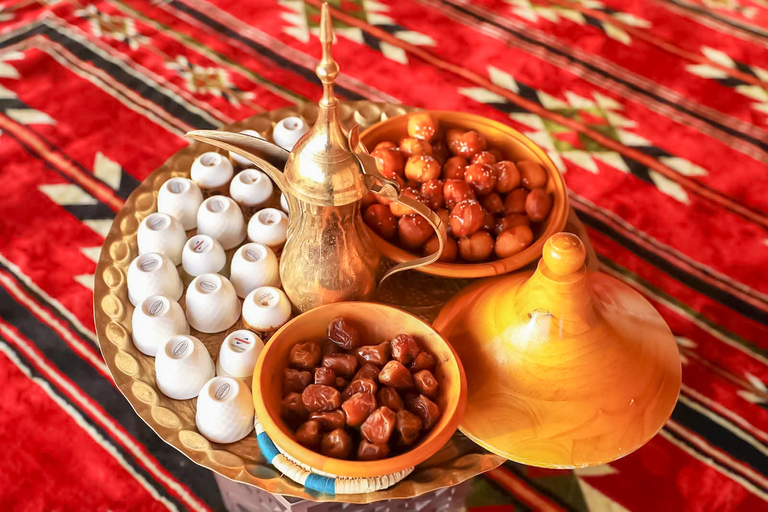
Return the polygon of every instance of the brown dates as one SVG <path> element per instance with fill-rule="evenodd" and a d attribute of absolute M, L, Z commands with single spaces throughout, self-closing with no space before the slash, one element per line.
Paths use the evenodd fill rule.
<path fill-rule="evenodd" d="M 413 377 L 407 368 L 402 363 L 393 360 L 387 363 L 379 374 L 379 381 L 386 386 L 391 387 L 397 390 L 407 390 L 413 388 Z"/>
<path fill-rule="evenodd" d="M 302 424 L 296 431 L 295 435 L 298 442 L 304 446 L 315 450 L 320 448 L 322 439 L 321 428 L 320 422 L 315 420 L 310 419 L 310 420 Z"/>
<path fill-rule="evenodd" d="M 378 388 L 376 381 L 371 379 L 363 378 L 361 379 L 353 380 L 344 390 L 341 396 L 342 400 L 346 400 L 358 393 L 366 393 L 375 394 Z"/>
<path fill-rule="evenodd" d="M 321 444 L 321 453 L 329 457 L 341 459 L 349 459 L 352 452 L 352 440 L 349 434 L 342 428 L 338 428 L 324 435 Z"/>
<path fill-rule="evenodd" d="M 337 318 L 330 323 L 327 332 L 328 339 L 343 349 L 348 350 L 357 348 L 361 342 L 361 335 L 357 327 L 349 321 L 343 318 Z"/>
<path fill-rule="evenodd" d="M 337 389 L 330 386 L 318 384 L 311 384 L 305 388 L 301 395 L 303 404 L 306 410 L 310 412 L 321 412 L 330 411 L 338 408 L 341 404 L 341 395 Z"/>
<path fill-rule="evenodd" d="M 316 367 L 314 375 L 314 384 L 320 384 L 330 386 L 335 386 L 336 382 L 336 377 L 335 373 L 331 368 L 325 367 Z"/>
<path fill-rule="evenodd" d="M 322 351 L 320 345 L 315 342 L 309 341 L 294 345 L 289 352 L 289 364 L 295 368 L 305 370 L 311 370 L 316 366 L 322 356 Z"/>
<path fill-rule="evenodd" d="M 391 353 L 393 358 L 403 364 L 410 364 L 417 356 L 421 350 L 414 336 L 406 334 L 400 334 L 390 341 Z"/>
<path fill-rule="evenodd" d="M 432 428 L 438 420 L 440 416 L 439 406 L 423 395 L 419 395 L 416 399 L 410 402 L 408 409 L 416 415 L 422 421 L 424 428 L 428 430 Z"/>
<path fill-rule="evenodd" d="M 308 412 L 303 404 L 301 393 L 295 392 L 287 395 L 281 402 L 281 417 L 287 421 L 292 422 L 304 420 L 307 416 Z"/>
<path fill-rule="evenodd" d="M 365 439 L 372 443 L 381 444 L 387 443 L 395 427 L 396 413 L 387 407 L 380 407 L 370 414 L 361 426 L 361 433 Z"/>
<path fill-rule="evenodd" d="M 396 412 L 402 409 L 405 406 L 399 394 L 394 388 L 384 387 L 378 392 L 377 398 L 380 405 L 388 408 Z"/>
<path fill-rule="evenodd" d="M 380 460 L 389 456 L 389 446 L 386 444 L 375 444 L 363 439 L 358 446 L 357 456 L 357 460 L 364 461 Z"/>
<path fill-rule="evenodd" d="M 348 379 L 353 376 L 357 368 L 357 359 L 354 355 L 348 354 L 333 354 L 322 357 L 322 366 L 330 368 L 334 371 L 336 375 Z"/>
<path fill-rule="evenodd" d="M 360 426 L 376 408 L 376 400 L 374 395 L 370 393 L 357 393 L 342 403 L 342 408 L 346 416 L 347 425 L 354 427 Z"/>
<path fill-rule="evenodd" d="M 314 412 L 310 414 L 310 420 L 315 420 L 319 422 L 324 430 L 332 430 L 338 428 L 343 428 L 346 422 L 346 417 L 342 409 L 335 409 L 337 410 L 322 412 Z"/>
<path fill-rule="evenodd" d="M 423 422 L 418 416 L 407 410 L 399 410 L 396 415 L 396 429 L 399 434 L 400 442 L 405 445 L 412 445 L 418 438 L 423 426 Z"/>
<path fill-rule="evenodd" d="M 382 342 L 381 344 L 375 345 L 369 345 L 360 347 L 355 351 L 361 364 L 370 363 L 380 366 L 384 366 L 390 357 L 390 344 L 386 342 Z"/>
<path fill-rule="evenodd" d="M 427 352 L 420 352 L 416 357 L 411 364 L 410 368 L 412 372 L 416 373 L 422 370 L 428 370 L 433 371 L 435 367 L 436 362 L 434 356 Z"/>
<path fill-rule="evenodd" d="M 374 364 L 370 363 L 364 363 L 358 371 L 354 376 L 352 380 L 365 379 L 369 379 L 375 381 L 377 381 L 380 368 Z"/>
<path fill-rule="evenodd" d="M 291 393 L 301 393 L 312 381 L 312 374 L 308 371 L 302 371 L 289 368 L 284 369 L 283 384 L 283 395 L 286 396 Z"/>
<path fill-rule="evenodd" d="M 420 393 L 431 399 L 435 399 L 437 395 L 438 383 L 431 371 L 426 369 L 418 372 L 413 375 L 415 386 Z"/>

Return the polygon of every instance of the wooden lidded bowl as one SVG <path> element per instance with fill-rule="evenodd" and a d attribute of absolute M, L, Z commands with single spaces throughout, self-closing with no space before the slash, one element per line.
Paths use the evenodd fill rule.
<path fill-rule="evenodd" d="M 364 302 L 343 302 L 323 306 L 310 310 L 296 317 L 276 332 L 261 353 L 254 372 L 252 388 L 256 413 L 267 434 L 275 444 L 296 460 L 314 469 L 341 477 L 374 477 L 392 474 L 423 462 L 433 455 L 447 443 L 457 428 L 466 405 L 466 380 L 461 363 L 452 347 L 429 325 L 417 317 L 388 305 Z M 297 442 L 294 435 L 280 417 L 280 406 L 282 395 L 283 369 L 288 367 L 288 355 L 292 346 L 302 341 L 326 339 L 327 326 L 339 316 L 354 322 L 362 331 L 363 338 L 378 343 L 404 333 L 416 336 L 422 349 L 433 354 L 437 362 L 434 374 L 439 383 L 439 396 L 435 401 L 440 408 L 441 415 L 437 423 L 421 442 L 403 454 L 375 461 L 356 461 L 331 458 L 304 447 Z"/>
<path fill-rule="evenodd" d="M 506 258 L 477 263 L 450 263 L 438 262 L 415 269 L 429 274 L 457 278 L 476 278 L 504 274 L 523 267 L 540 258 L 545 241 L 552 235 L 563 230 L 568 216 L 568 203 L 566 187 L 562 176 L 545 152 L 532 141 L 516 130 L 502 123 L 473 114 L 449 111 L 426 111 L 438 120 L 441 134 L 450 129 L 474 130 L 486 137 L 489 147 L 499 148 L 510 161 L 533 160 L 541 163 L 547 172 L 548 180 L 545 190 L 552 196 L 553 204 L 549 216 L 538 231 L 534 231 L 534 242 L 521 252 Z M 413 115 L 426 113 L 424 110 L 391 118 L 370 127 L 361 134 L 361 140 L 370 152 L 380 142 L 391 141 L 397 144 L 401 138 L 407 136 L 407 126 L 409 118 Z M 377 248 L 383 255 L 399 263 L 423 256 L 412 254 L 382 238 L 369 228 L 369 232 L 373 238 Z"/>

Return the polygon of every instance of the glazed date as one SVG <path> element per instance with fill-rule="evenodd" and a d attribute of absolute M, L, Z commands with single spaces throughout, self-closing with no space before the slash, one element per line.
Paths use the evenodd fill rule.
<path fill-rule="evenodd" d="M 432 148 L 430 144 L 423 140 L 412 137 L 407 137 L 402 139 L 399 148 L 401 152 L 409 158 L 416 155 L 432 155 Z"/>
<path fill-rule="evenodd" d="M 321 426 L 321 422 L 311 419 L 304 423 L 297 429 L 295 434 L 297 442 L 308 448 L 315 450 L 319 449 L 322 441 Z"/>
<path fill-rule="evenodd" d="M 315 412 L 310 414 L 310 419 L 318 421 L 324 430 L 329 431 L 339 428 L 343 428 L 346 422 L 346 417 L 344 412 L 340 409 L 327 412 Z"/>
<path fill-rule="evenodd" d="M 379 404 L 392 410 L 397 412 L 403 409 L 404 405 L 403 401 L 399 394 L 394 388 L 385 387 L 378 391 L 377 397 Z"/>
<path fill-rule="evenodd" d="M 423 183 L 439 177 L 441 170 L 440 166 L 436 159 L 429 155 L 421 154 L 409 157 L 405 165 L 405 178 Z"/>
<path fill-rule="evenodd" d="M 435 367 L 436 363 L 435 357 L 431 354 L 427 352 L 420 352 L 411 364 L 410 368 L 413 373 L 418 372 L 422 370 L 426 370 L 433 371 Z"/>
<path fill-rule="evenodd" d="M 443 251 L 437 261 L 449 263 L 456 260 L 458 252 L 458 245 L 454 238 L 448 237 L 446 239 Z M 439 240 L 436 235 L 427 241 L 424 247 L 424 255 L 430 255 L 436 252 L 439 248 Z"/>
<path fill-rule="evenodd" d="M 343 318 L 337 318 L 332 321 L 329 326 L 327 332 L 328 339 L 343 349 L 350 350 L 357 348 L 361 343 L 361 334 L 357 326 L 351 322 Z"/>
<path fill-rule="evenodd" d="M 476 194 L 468 184 L 464 181 L 450 179 L 445 181 L 443 192 L 444 196 L 445 206 L 450 210 L 463 201 L 476 199 Z"/>
<path fill-rule="evenodd" d="M 302 371 L 290 368 L 284 369 L 283 386 L 283 396 L 286 396 L 291 393 L 301 393 L 308 385 L 312 383 L 312 374 L 308 371 Z"/>
<path fill-rule="evenodd" d="M 379 444 L 383 444 L 387 443 L 395 427 L 396 416 L 395 412 L 387 407 L 380 407 L 368 416 L 361 426 L 361 434 L 367 440 L 372 443 Z"/>
<path fill-rule="evenodd" d="M 384 366 L 390 358 L 390 344 L 387 342 L 383 342 L 377 345 L 370 345 L 359 347 L 356 351 L 357 356 L 361 364 L 370 363 L 380 366 Z"/>
<path fill-rule="evenodd" d="M 407 132 L 409 136 L 431 142 L 437 134 L 439 126 L 438 120 L 428 113 L 418 113 L 410 116 L 407 125 Z"/>
<path fill-rule="evenodd" d="M 410 249 L 416 249 L 422 246 L 431 236 L 433 232 L 432 228 L 427 220 L 420 216 L 415 214 L 401 216 L 398 222 L 398 233 L 401 244 Z"/>
<path fill-rule="evenodd" d="M 303 370 L 312 370 L 318 363 L 322 356 L 322 351 L 319 343 L 312 341 L 306 341 L 308 342 L 298 343 L 292 347 L 289 353 L 289 362 L 292 367 Z"/>
<path fill-rule="evenodd" d="M 390 141 L 383 141 L 379 143 L 374 147 L 374 151 L 381 149 L 395 149 L 398 147 L 397 146 L 394 142 Z"/>
<path fill-rule="evenodd" d="M 491 214 L 496 215 L 503 213 L 504 209 L 504 202 L 499 194 L 495 192 L 493 192 L 480 198 L 480 202 L 484 209 L 491 213 Z"/>
<path fill-rule="evenodd" d="M 394 201 L 389 204 L 391 213 L 396 217 L 401 217 L 407 215 L 416 213 L 412 208 L 399 202 Z M 417 188 L 407 188 L 401 193 L 406 197 L 413 199 L 423 204 L 427 205 L 427 200 Z"/>
<path fill-rule="evenodd" d="M 533 234 L 529 226 L 525 225 L 518 225 L 501 232 L 496 239 L 495 252 L 499 258 L 505 258 L 511 256 L 520 252 L 531 244 L 533 239 Z"/>
<path fill-rule="evenodd" d="M 365 209 L 363 217 L 366 224 L 382 238 L 389 239 L 393 238 L 397 232 L 397 220 L 391 211 L 390 207 L 382 204 L 374 204 Z"/>
<path fill-rule="evenodd" d="M 516 164 L 521 176 L 521 182 L 523 187 L 529 190 L 532 190 L 544 187 L 547 182 L 547 174 L 543 166 L 537 162 L 527 160 Z"/>
<path fill-rule="evenodd" d="M 357 359 L 354 355 L 342 353 L 338 354 L 333 354 L 322 357 L 322 366 L 330 368 L 334 371 L 336 375 L 348 379 L 353 376 L 357 368 Z"/>
<path fill-rule="evenodd" d="M 439 383 L 430 370 L 425 369 L 414 374 L 414 381 L 416 389 L 422 394 L 431 399 L 436 399 Z"/>
<path fill-rule="evenodd" d="M 522 214 L 526 212 L 525 204 L 528 193 L 528 191 L 522 188 L 517 188 L 513 190 L 506 196 L 504 205 L 505 209 L 504 210 L 505 215 L 516 214 Z"/>
<path fill-rule="evenodd" d="M 308 412 L 303 404 L 302 398 L 302 394 L 297 392 L 298 393 L 291 393 L 281 400 L 281 417 L 289 422 L 302 421 L 307 418 Z"/>
<path fill-rule="evenodd" d="M 451 209 L 450 219 L 450 223 L 453 234 L 457 237 L 465 237 L 474 233 L 482 227 L 484 219 L 484 213 L 480 204 L 474 200 L 466 200 L 459 203 Z"/>
<path fill-rule="evenodd" d="M 416 399 L 411 402 L 408 408 L 412 412 L 422 421 L 424 429 L 429 430 L 436 424 L 440 416 L 440 411 L 438 406 L 426 396 L 420 394 Z"/>
<path fill-rule="evenodd" d="M 341 395 L 338 390 L 330 386 L 318 384 L 311 384 L 305 388 L 301 395 L 303 404 L 307 411 L 312 412 L 318 412 L 331 411 L 338 408 L 341 404 Z"/>
<path fill-rule="evenodd" d="M 323 438 L 321 444 L 321 453 L 326 456 L 341 459 L 349 459 L 352 452 L 352 440 L 349 434 L 342 428 L 338 428 L 326 434 Z"/>
<path fill-rule="evenodd" d="M 322 356 L 341 353 L 342 352 L 341 348 L 334 343 L 327 340 L 323 343 Z"/>
<path fill-rule="evenodd" d="M 474 189 L 478 196 L 483 196 L 489 194 L 494 191 L 497 183 L 497 176 L 494 167 L 488 164 L 480 163 L 474 163 L 466 167 L 465 176 L 465 181 Z"/>
<path fill-rule="evenodd" d="M 423 426 L 423 422 L 418 416 L 407 410 L 399 410 L 396 415 L 396 429 L 399 435 L 400 443 L 404 445 L 412 445 L 418 438 Z"/>
<path fill-rule="evenodd" d="M 349 385 L 345 389 L 340 398 L 345 401 L 358 393 L 366 393 L 375 394 L 378 388 L 376 381 L 366 378 L 364 379 L 359 379 L 351 381 Z"/>
<path fill-rule="evenodd" d="M 448 140 L 449 148 L 454 155 L 470 158 L 476 154 L 486 149 L 487 145 L 485 136 L 473 130 L 466 131 L 460 134 L 450 133 L 455 131 L 450 129 L 448 136 Z"/>
<path fill-rule="evenodd" d="M 523 214 L 509 214 L 500 219 L 498 219 L 495 225 L 494 230 L 494 234 L 498 235 L 502 232 L 507 230 L 513 227 L 521 225 L 530 226 L 530 220 L 527 215 Z"/>
<path fill-rule="evenodd" d="M 389 446 L 386 444 L 377 444 L 371 443 L 364 439 L 363 439 L 358 446 L 357 455 L 357 459 L 361 461 L 370 461 L 383 459 L 389 456 Z"/>
<path fill-rule="evenodd" d="M 331 368 L 325 367 L 316 367 L 314 373 L 314 384 L 317 384 L 329 386 L 335 386 L 336 382 L 336 377 L 335 373 Z"/>
<path fill-rule="evenodd" d="M 433 210 L 437 210 L 443 207 L 445 203 L 444 192 L 444 184 L 441 180 L 433 179 L 422 184 L 420 191 L 425 200 L 428 207 Z"/>
<path fill-rule="evenodd" d="M 448 147 L 441 141 L 439 141 L 431 144 L 433 150 L 432 155 L 438 162 L 441 167 L 445 164 L 449 156 Z"/>
<path fill-rule="evenodd" d="M 390 341 L 391 353 L 393 358 L 403 364 L 408 364 L 415 359 L 421 350 L 414 336 L 406 334 L 400 334 Z"/>
<path fill-rule="evenodd" d="M 411 389 L 413 388 L 413 377 L 406 367 L 398 361 L 392 361 L 388 362 L 381 371 L 378 378 L 380 382 L 386 386 L 391 387 L 399 391 Z"/>
<path fill-rule="evenodd" d="M 357 393 L 342 403 L 342 408 L 346 416 L 347 425 L 353 427 L 359 427 L 376 408 L 376 399 L 374 395 L 369 393 Z"/>
<path fill-rule="evenodd" d="M 485 164 L 492 165 L 497 163 L 497 158 L 492 152 L 488 151 L 483 151 L 474 155 L 471 160 L 471 164 Z"/>
<path fill-rule="evenodd" d="M 380 371 L 380 367 L 374 364 L 365 362 L 354 376 L 352 380 L 369 379 L 375 381 L 378 379 L 378 375 Z"/>
<path fill-rule="evenodd" d="M 544 189 L 534 189 L 527 195 L 525 206 L 526 212 L 531 221 L 538 222 L 545 220 L 549 213 L 552 207 L 552 200 L 549 194 Z"/>
<path fill-rule="evenodd" d="M 499 193 L 505 194 L 520 186 L 521 182 L 521 175 L 516 165 L 510 161 L 500 161 L 495 164 L 495 167 L 497 175 L 497 181 L 496 188 Z"/>
<path fill-rule="evenodd" d="M 494 238 L 486 231 L 477 231 L 468 237 L 461 238 L 458 243 L 460 256 L 466 261 L 471 262 L 476 262 L 485 261 L 494 252 Z"/>
<path fill-rule="evenodd" d="M 343 389 L 347 386 L 349 382 L 348 380 L 341 377 L 337 376 L 336 381 L 336 387 L 339 389 Z"/>
<path fill-rule="evenodd" d="M 403 178 L 406 157 L 397 149 L 377 149 L 370 155 L 374 157 L 378 169 L 383 175 L 388 177 L 396 174 Z"/>
<path fill-rule="evenodd" d="M 448 159 L 443 166 L 442 171 L 442 175 L 443 179 L 448 180 L 454 179 L 463 181 L 467 165 L 467 160 L 460 156 L 455 156 Z"/>

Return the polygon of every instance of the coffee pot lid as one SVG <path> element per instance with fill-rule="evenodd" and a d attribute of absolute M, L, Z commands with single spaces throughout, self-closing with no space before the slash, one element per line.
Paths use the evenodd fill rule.
<path fill-rule="evenodd" d="M 300 200 L 314 204 L 333 206 L 343 205 L 359 200 L 368 192 L 359 163 L 350 150 L 347 136 L 342 127 L 337 110 L 339 102 L 334 93 L 334 82 L 339 73 L 339 67 L 332 57 L 331 49 L 334 37 L 332 23 L 328 6 L 325 2 L 321 8 L 320 40 L 322 47 L 322 57 L 316 68 L 316 73 L 323 85 L 323 95 L 318 106 L 318 116 L 311 129 L 295 144 L 286 164 L 284 174 L 296 197 Z"/>
<path fill-rule="evenodd" d="M 460 430 L 480 445 L 501 456 L 529 465 L 552 468 L 575 468 L 607 463 L 634 451 L 653 437 L 668 420 L 676 403 L 681 383 L 681 361 L 674 337 L 656 309 L 636 291 L 614 278 L 600 272 L 588 273 L 584 265 L 586 251 L 579 237 L 569 233 L 558 233 L 547 239 L 537 271 L 498 277 L 467 288 L 446 305 L 433 325 L 458 352 L 467 376 L 468 400 Z"/>

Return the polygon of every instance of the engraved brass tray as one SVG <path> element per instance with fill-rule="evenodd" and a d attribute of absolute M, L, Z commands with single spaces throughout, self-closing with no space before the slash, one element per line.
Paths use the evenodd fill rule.
<path fill-rule="evenodd" d="M 166 180 L 176 176 L 189 177 L 189 170 L 195 156 L 216 148 L 200 143 L 195 143 L 176 153 L 137 187 L 116 217 L 103 245 L 95 276 L 94 303 L 96 329 L 103 357 L 118 387 L 141 418 L 164 440 L 198 464 L 232 480 L 255 486 L 269 492 L 317 501 L 368 503 L 381 500 L 410 498 L 456 484 L 502 465 L 505 459 L 484 450 L 457 431 L 448 444 L 435 455 L 420 465 L 405 480 L 386 490 L 360 495 L 328 495 L 312 493 L 281 474 L 262 457 L 254 435 L 232 444 L 223 445 L 210 442 L 197 432 L 195 424 L 195 399 L 180 401 L 167 398 L 156 388 L 154 358 L 141 354 L 131 340 L 133 306 L 129 303 L 126 277 L 128 266 L 137 255 L 136 235 L 140 222 L 156 209 L 157 191 Z M 410 271 L 398 274 L 387 280 L 377 292 L 375 301 L 394 304 L 431 322 L 446 302 L 470 281 L 436 277 Z M 346 127 L 355 122 L 363 128 L 387 118 L 415 110 L 415 108 L 392 104 L 359 101 L 342 103 L 338 110 Z M 260 114 L 222 128 L 229 131 L 256 130 L 270 139 L 272 125 L 287 116 L 300 115 L 310 124 L 316 120 L 317 104 L 307 103 Z M 219 345 L 229 332 L 243 328 L 239 321 L 224 333 L 206 334 L 191 330 L 191 334 L 202 341 L 216 361 Z M 579 235 L 587 246 L 592 264 L 596 261 L 583 226 L 571 211 L 566 229 Z M 186 284 L 190 281 L 180 272 Z"/>

